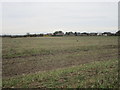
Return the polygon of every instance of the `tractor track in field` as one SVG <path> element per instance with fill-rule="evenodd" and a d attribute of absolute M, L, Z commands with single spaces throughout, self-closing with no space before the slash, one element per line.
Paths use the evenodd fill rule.
<path fill-rule="evenodd" d="M 71 53 L 66 52 L 64 53 L 59 53 L 58 55 L 58 53 L 54 55 L 43 55 L 45 56 L 37 55 L 33 56 L 16 58 L 12 58 L 8 60 L 9 59 L 3 59 L 3 64 L 2 62 L 3 68 L 3 72 L 2 74 L 3 78 L 6 78 L 18 76 L 22 75 L 27 74 L 43 71 L 47 71 L 56 69 L 60 68 L 71 67 L 71 66 L 83 64 L 91 62 L 96 61 L 106 60 L 113 59 L 117 58 L 118 53 L 116 51 L 115 53 L 109 52 L 107 54 L 101 53 L 98 55 L 94 57 L 93 57 L 89 55 L 82 57 L 77 56 L 79 57 L 69 57 L 69 60 L 62 60 L 60 61 L 59 59 L 57 60 L 57 57 L 61 56 L 61 60 L 62 58 L 62 55 L 67 54 L 71 54 L 69 55 L 76 54 L 78 53 L 74 52 L 69 52 Z M 87 50 L 83 51 L 89 53 L 90 50 Z M 53 57 L 55 57 L 56 59 L 56 60 L 52 61 Z M 51 60 L 48 59 L 51 58 Z"/>

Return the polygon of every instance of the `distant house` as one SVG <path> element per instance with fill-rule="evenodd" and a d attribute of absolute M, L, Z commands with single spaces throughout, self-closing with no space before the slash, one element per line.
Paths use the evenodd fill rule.
<path fill-rule="evenodd" d="M 66 32 L 65 35 L 72 36 L 76 35 L 72 32 Z"/>
<path fill-rule="evenodd" d="M 82 34 L 78 32 L 77 35 L 78 36 L 80 36 Z"/>
<path fill-rule="evenodd" d="M 80 36 L 82 34 L 79 32 L 75 32 L 74 35 L 76 36 Z"/>
<path fill-rule="evenodd" d="M 102 36 L 102 33 L 97 33 L 97 36 Z"/>
<path fill-rule="evenodd" d="M 105 32 L 101 34 L 104 36 L 111 36 L 112 35 L 111 32 Z"/>

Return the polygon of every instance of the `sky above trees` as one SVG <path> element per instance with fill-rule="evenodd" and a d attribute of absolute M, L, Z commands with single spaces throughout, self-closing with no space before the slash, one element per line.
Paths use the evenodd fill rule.
<path fill-rule="evenodd" d="M 14 2 L 10 3 L 3 3 L 2 6 L 2 27 L 3 29 L 2 34 L 25 34 L 29 32 L 30 33 L 52 33 L 56 31 L 61 31 L 65 32 L 69 31 L 78 32 L 105 32 L 103 31 L 112 32 L 116 32 L 118 29 L 118 3 L 116 2 L 38 2 L 40 3 L 32 2 L 33 3 L 28 2 L 24 3 L 26 2 L 17 3 Z"/>

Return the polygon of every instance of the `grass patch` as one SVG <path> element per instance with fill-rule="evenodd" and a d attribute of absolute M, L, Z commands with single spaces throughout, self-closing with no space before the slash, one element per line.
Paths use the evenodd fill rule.
<path fill-rule="evenodd" d="M 41 55 L 53 55 L 61 53 L 71 53 L 78 52 L 91 51 L 89 50 L 94 51 L 100 49 L 104 49 L 102 50 L 109 49 L 115 49 L 119 47 L 116 45 L 111 45 L 97 46 L 94 45 L 90 46 L 82 46 L 70 47 L 65 49 L 59 48 L 61 49 L 57 48 L 59 49 L 43 49 L 45 48 L 37 49 L 32 48 L 34 49 L 26 49 L 20 52 L 17 52 L 17 50 L 11 48 L 11 50 L 7 53 L 2 55 L 3 59 L 8 59 L 20 57 L 34 56 Z"/>
<path fill-rule="evenodd" d="M 117 48 L 117 41 L 118 43 L 117 37 L 111 36 L 110 38 L 109 36 L 107 37 L 102 36 L 100 37 L 95 36 L 91 37 L 87 36 L 88 37 L 85 36 L 81 37 L 66 37 L 56 38 L 58 37 L 52 38 L 39 38 L 41 37 L 37 38 L 33 37 L 32 39 L 32 37 L 28 38 L 3 38 L 2 41 L 2 55 L 3 59 L 8 59 L 17 57 L 28 56 L 39 54 L 42 55 L 47 55 L 59 53 L 64 52 L 77 52 L 81 50 L 82 51 L 86 50 L 87 52 L 87 50 L 98 49 Z"/>
<path fill-rule="evenodd" d="M 3 79 L 3 87 L 6 88 L 13 88 L 17 87 L 30 88 L 38 88 L 42 87 L 51 88 L 118 88 L 118 71 L 117 67 L 118 61 L 116 60 L 108 60 L 104 61 L 97 61 L 85 64 L 82 64 L 78 66 L 75 66 L 67 68 L 60 69 L 48 71 L 49 72 L 43 72 L 32 74 L 20 76 L 8 79 Z"/>

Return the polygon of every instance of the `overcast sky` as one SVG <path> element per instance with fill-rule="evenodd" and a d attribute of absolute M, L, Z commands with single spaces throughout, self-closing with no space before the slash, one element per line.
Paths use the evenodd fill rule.
<path fill-rule="evenodd" d="M 79 32 L 105 32 L 103 31 L 112 32 L 116 32 L 118 29 L 118 3 L 116 2 L 73 2 L 46 2 L 32 3 L 26 2 L 28 3 L 22 2 L 24 3 L 3 3 L 2 6 L 2 34 L 25 34 L 29 32 L 30 33 L 52 33 L 55 31 L 56 31 L 60 30 L 64 32 L 68 31 Z"/>

